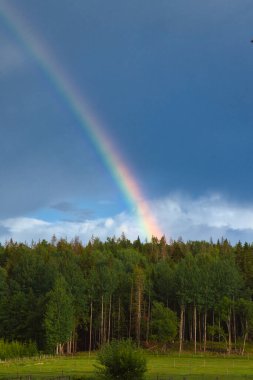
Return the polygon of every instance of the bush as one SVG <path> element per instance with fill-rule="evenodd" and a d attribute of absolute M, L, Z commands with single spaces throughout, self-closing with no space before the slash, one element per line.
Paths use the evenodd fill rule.
<path fill-rule="evenodd" d="M 38 354 L 37 348 L 35 343 L 34 342 L 30 342 L 26 344 L 15 341 L 11 342 L 6 342 L 2 340 L 0 340 L 0 360 L 19 358 L 27 356 L 34 356 Z"/>
<path fill-rule="evenodd" d="M 96 366 L 99 377 L 108 380 L 114 380 L 118 379 L 123 380 L 142 380 L 147 369 L 146 366 L 146 360 L 141 350 L 136 347 L 130 340 L 120 341 L 113 341 L 109 344 L 103 346 L 98 355 L 98 361 L 100 365 Z"/>
<path fill-rule="evenodd" d="M 151 339 L 152 339 L 160 343 L 165 344 L 168 342 L 172 342 L 175 338 L 177 334 L 177 329 L 178 323 L 176 313 L 170 309 L 166 307 L 161 303 L 157 302 L 154 302 L 152 311 L 152 315 L 151 330 L 152 330 Z"/>

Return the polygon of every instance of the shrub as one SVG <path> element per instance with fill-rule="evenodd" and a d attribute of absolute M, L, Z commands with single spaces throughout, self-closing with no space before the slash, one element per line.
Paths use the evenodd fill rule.
<path fill-rule="evenodd" d="M 96 366 L 99 377 L 108 380 L 114 380 L 118 379 L 123 380 L 142 380 L 147 369 L 146 366 L 146 360 L 144 356 L 142 351 L 135 346 L 130 340 L 123 340 L 119 341 L 113 341 L 103 346 L 98 355 L 98 361 L 100 365 Z"/>
<path fill-rule="evenodd" d="M 35 343 L 34 342 L 30 342 L 26 344 L 19 342 L 15 341 L 11 342 L 6 342 L 2 340 L 0 340 L 0 360 L 10 359 L 15 358 L 19 358 L 27 356 L 34 356 L 38 354 L 37 348 Z"/>
<path fill-rule="evenodd" d="M 166 307 L 161 303 L 157 302 L 154 302 L 152 312 L 152 320 L 151 325 L 152 333 L 151 338 L 160 343 L 166 344 L 168 342 L 172 342 L 175 338 L 177 334 L 177 327 L 178 323 L 176 313 L 170 309 Z"/>

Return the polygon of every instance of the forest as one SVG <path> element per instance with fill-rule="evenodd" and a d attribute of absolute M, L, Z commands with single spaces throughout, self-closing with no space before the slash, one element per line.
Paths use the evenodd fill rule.
<path fill-rule="evenodd" d="M 180 351 L 189 347 L 194 351 L 222 350 L 229 354 L 233 352 L 243 354 L 253 338 L 253 244 L 241 243 L 232 246 L 225 238 L 215 242 L 174 240 L 169 242 L 163 237 L 159 239 L 153 237 L 150 242 L 141 242 L 139 238 L 132 242 L 124 234 L 119 238 L 109 238 L 103 242 L 94 237 L 85 245 L 77 238 L 70 241 L 53 237 L 50 242 L 43 240 L 33 244 L 17 243 L 11 240 L 0 246 L 0 341 L 5 342 L 17 342 L 36 345 L 39 351 L 48 353 L 67 354 L 83 351 L 92 351 L 98 349 L 101 345 L 114 339 L 130 338 L 138 345 L 146 348 L 164 350 L 174 347 Z"/>

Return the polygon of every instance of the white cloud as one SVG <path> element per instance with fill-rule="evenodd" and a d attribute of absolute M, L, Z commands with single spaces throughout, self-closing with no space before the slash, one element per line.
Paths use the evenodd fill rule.
<path fill-rule="evenodd" d="M 246 241 L 253 241 L 253 204 L 246 206 L 226 201 L 222 196 L 214 195 L 194 199 L 184 196 L 176 195 L 149 203 L 151 208 L 167 238 L 177 239 L 180 235 L 185 240 L 208 240 L 212 237 L 214 241 L 219 238 L 226 237 L 233 243 L 239 240 Z M 105 240 L 109 236 L 114 236 L 119 237 L 123 231 L 129 239 L 134 240 L 139 235 L 142 239 L 146 239 L 139 225 L 137 217 L 129 213 L 122 213 L 112 217 L 89 220 L 81 222 L 71 222 L 67 221 L 49 222 L 34 218 L 17 218 L 7 219 L 0 221 L 0 240 L 3 242 L 11 238 L 17 241 L 27 241 L 28 243 L 34 240 L 45 239 L 50 240 L 53 235 L 70 239 L 78 235 L 82 241 L 87 242 L 92 236 L 98 236 L 101 240 Z"/>
<path fill-rule="evenodd" d="M 182 236 L 184 240 L 189 240 L 202 239 L 209 240 L 210 238 L 217 239 L 221 237 L 227 237 L 233 241 L 240 239 L 245 240 L 246 237 L 253 240 L 253 204 L 247 206 L 227 201 L 225 198 L 215 193 L 214 195 L 206 196 L 195 199 L 180 195 L 172 196 L 166 198 L 158 201 L 153 204 L 153 210 L 158 219 L 163 230 L 167 236 L 175 238 Z"/>
<path fill-rule="evenodd" d="M 83 222 L 72 222 L 66 221 L 50 222 L 46 222 L 42 220 L 33 218 L 13 218 L 0 221 L 0 232 L 3 231 L 0 237 L 0 241 L 4 242 L 11 238 L 16 241 L 24 241 L 31 242 L 32 240 L 37 241 L 40 239 L 45 239 L 50 240 L 53 235 L 55 235 L 59 238 L 62 237 L 72 239 L 77 236 L 85 242 L 86 242 L 93 236 L 99 237 L 101 240 L 105 240 L 109 236 L 120 236 L 123 231 L 131 239 L 135 239 L 141 231 L 136 218 L 127 214 L 122 213 L 112 218 L 104 218 L 92 220 L 87 220 Z"/>

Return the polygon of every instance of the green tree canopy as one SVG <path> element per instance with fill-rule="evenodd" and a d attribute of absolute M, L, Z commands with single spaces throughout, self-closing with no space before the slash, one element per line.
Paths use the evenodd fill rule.
<path fill-rule="evenodd" d="M 56 279 L 54 288 L 49 292 L 48 296 L 48 300 L 44 324 L 46 333 L 47 346 L 50 351 L 55 351 L 58 355 L 58 353 L 62 353 L 62 345 L 68 341 L 71 337 L 74 321 L 73 299 L 68 291 L 67 284 L 63 277 L 61 276 Z"/>

